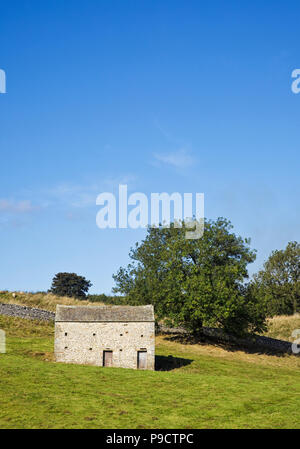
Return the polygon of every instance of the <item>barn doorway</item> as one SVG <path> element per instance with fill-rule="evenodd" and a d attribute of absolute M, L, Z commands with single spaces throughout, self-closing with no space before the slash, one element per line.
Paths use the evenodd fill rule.
<path fill-rule="evenodd" d="M 138 351 L 137 356 L 137 368 L 140 369 L 147 369 L 147 351 L 145 350 L 141 351 Z"/>
<path fill-rule="evenodd" d="M 105 367 L 109 367 L 113 366 L 113 362 L 112 357 L 113 352 L 111 351 L 103 351 L 103 366 Z"/>

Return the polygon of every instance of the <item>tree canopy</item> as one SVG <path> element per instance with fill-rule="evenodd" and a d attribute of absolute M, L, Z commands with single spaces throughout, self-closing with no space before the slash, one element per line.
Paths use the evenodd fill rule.
<path fill-rule="evenodd" d="M 92 284 L 91 282 L 87 280 L 82 276 L 72 273 L 60 272 L 62 273 L 58 273 L 54 276 L 50 290 L 54 294 L 59 296 L 63 296 L 74 297 L 80 299 L 85 299 L 87 293 Z"/>
<path fill-rule="evenodd" d="M 123 267 L 113 276 L 116 283 L 115 292 L 126 295 L 129 304 L 154 304 L 156 314 L 158 319 L 166 319 L 169 324 L 182 326 L 194 333 L 201 333 L 202 325 L 215 326 L 220 326 L 233 333 L 240 334 L 247 331 L 254 332 L 264 328 L 264 315 L 259 309 L 258 302 L 247 294 L 244 282 L 248 277 L 247 265 L 256 259 L 255 251 L 250 249 L 250 240 L 241 238 L 233 233 L 231 224 L 227 219 L 220 218 L 215 221 L 206 220 L 203 237 L 196 239 L 185 239 L 186 228 L 184 221 L 181 228 L 175 227 L 173 223 L 170 228 L 163 227 L 149 228 L 146 237 L 142 242 L 131 249 L 130 254 L 132 261 L 127 267 Z"/>
<path fill-rule="evenodd" d="M 276 250 L 272 252 L 269 258 L 264 265 L 263 270 L 259 271 L 254 277 L 254 281 L 251 286 L 253 292 L 264 304 L 269 316 L 288 314 L 292 314 L 300 311 L 300 244 L 297 241 L 289 242 L 284 250 Z"/>

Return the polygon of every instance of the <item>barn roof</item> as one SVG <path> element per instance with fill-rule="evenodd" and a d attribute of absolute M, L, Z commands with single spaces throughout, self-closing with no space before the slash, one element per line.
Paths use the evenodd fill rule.
<path fill-rule="evenodd" d="M 150 322 L 154 321 L 154 312 L 153 305 L 139 306 L 71 306 L 57 305 L 55 320 L 57 322 Z"/>

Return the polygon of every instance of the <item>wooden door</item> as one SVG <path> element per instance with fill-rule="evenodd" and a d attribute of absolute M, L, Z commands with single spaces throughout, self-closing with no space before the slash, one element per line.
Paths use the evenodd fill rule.
<path fill-rule="evenodd" d="M 145 351 L 138 351 L 138 356 L 137 365 L 138 369 L 146 369 L 147 367 L 147 352 Z"/>
<path fill-rule="evenodd" d="M 109 367 L 113 366 L 112 355 L 113 354 L 112 351 L 103 351 L 103 366 L 108 367 Z"/>

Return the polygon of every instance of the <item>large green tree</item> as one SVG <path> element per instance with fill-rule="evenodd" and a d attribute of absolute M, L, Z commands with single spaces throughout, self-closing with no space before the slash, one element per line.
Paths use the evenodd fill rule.
<path fill-rule="evenodd" d="M 254 281 L 251 285 L 252 294 L 261 299 L 265 305 L 268 316 L 287 314 L 292 314 L 300 311 L 300 244 L 295 241 L 289 242 L 284 250 L 276 250 L 272 252 L 269 258 L 264 265 L 263 270 L 259 271 L 254 277 Z"/>
<path fill-rule="evenodd" d="M 52 281 L 52 285 L 50 291 L 54 294 L 59 296 L 63 296 L 74 297 L 80 299 L 86 299 L 86 294 L 91 286 L 92 286 L 91 282 L 87 280 L 82 276 L 72 273 L 60 272 L 55 275 Z"/>
<path fill-rule="evenodd" d="M 113 276 L 116 283 L 115 292 L 125 295 L 129 304 L 154 304 L 156 314 L 158 319 L 167 318 L 170 324 L 184 327 L 194 333 L 201 333 L 202 325 L 219 326 L 230 332 L 241 334 L 246 331 L 254 332 L 264 328 L 264 315 L 258 308 L 258 303 L 246 292 L 244 281 L 248 278 L 247 265 L 255 260 L 256 254 L 249 247 L 250 241 L 237 236 L 231 231 L 232 225 L 225 219 L 220 218 L 214 222 L 206 220 L 203 237 L 196 239 L 186 239 L 186 229 L 184 221 L 182 228 L 177 228 L 173 225 L 169 228 L 163 227 L 149 228 L 145 239 L 129 252 L 132 262 L 125 268 L 120 268 L 117 274 Z"/>

